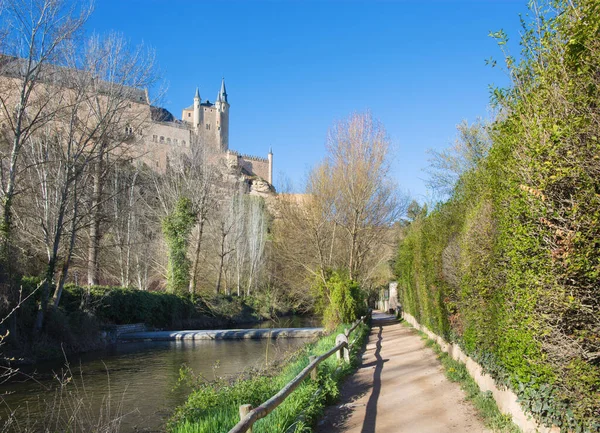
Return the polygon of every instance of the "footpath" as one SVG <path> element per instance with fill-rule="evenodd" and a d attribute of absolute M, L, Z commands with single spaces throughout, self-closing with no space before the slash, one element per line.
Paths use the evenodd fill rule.
<path fill-rule="evenodd" d="M 414 329 L 402 325 L 391 315 L 374 312 L 371 331 L 360 368 L 342 385 L 340 401 L 337 405 L 327 408 L 315 431 L 319 433 L 345 432 L 352 433 L 432 433 L 489 432 L 478 417 L 475 410 L 469 402 L 465 401 L 465 394 L 457 383 L 450 382 L 445 376 L 443 369 L 433 350 L 427 347 Z"/>

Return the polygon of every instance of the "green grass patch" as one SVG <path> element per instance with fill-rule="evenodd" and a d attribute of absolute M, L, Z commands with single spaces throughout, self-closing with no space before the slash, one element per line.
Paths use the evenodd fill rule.
<path fill-rule="evenodd" d="M 219 380 L 215 382 L 198 384 L 189 397 L 186 403 L 177 409 L 168 426 L 169 433 L 199 433 L 228 432 L 239 420 L 238 407 L 243 404 L 250 404 L 255 407 L 273 396 L 307 366 L 311 355 L 322 355 L 334 346 L 336 335 L 343 332 L 344 326 L 340 325 L 335 331 L 306 346 L 294 354 L 286 364 L 275 371 L 264 371 L 259 374 L 241 375 L 236 379 L 229 381 Z M 292 431 L 297 432 L 311 431 L 310 426 L 321 414 L 324 407 L 335 400 L 339 395 L 339 385 L 342 378 L 354 371 L 359 362 L 357 354 L 369 331 L 369 326 L 361 324 L 350 338 L 358 337 L 358 343 L 352 349 L 350 364 L 339 362 L 334 354 L 318 366 L 318 381 L 307 379 L 276 409 L 266 417 L 254 424 L 252 432 L 259 433 Z"/>
<path fill-rule="evenodd" d="M 443 352 L 438 344 L 424 333 L 417 330 L 405 321 L 402 322 L 406 326 L 415 329 L 424 341 L 426 346 L 431 348 L 437 355 L 444 368 L 446 377 L 451 381 L 459 383 L 466 395 L 467 400 L 471 402 L 477 410 L 478 414 L 482 419 L 486 427 L 498 433 L 521 433 L 521 429 L 513 423 L 509 415 L 502 414 L 498 408 L 491 392 L 482 392 L 477 384 L 467 371 L 465 364 L 455 360 L 449 356 L 446 352 Z"/>

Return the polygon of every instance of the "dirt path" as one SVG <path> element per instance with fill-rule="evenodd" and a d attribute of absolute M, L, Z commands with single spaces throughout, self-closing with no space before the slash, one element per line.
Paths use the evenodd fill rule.
<path fill-rule="evenodd" d="M 479 418 L 471 404 L 465 401 L 465 395 L 459 385 L 446 379 L 441 365 L 433 351 L 427 347 L 413 329 L 403 326 L 393 316 L 374 312 L 373 325 L 361 366 L 342 386 L 340 403 L 328 408 L 315 431 L 319 433 L 346 432 L 359 433 L 437 433 L 488 432 Z"/>

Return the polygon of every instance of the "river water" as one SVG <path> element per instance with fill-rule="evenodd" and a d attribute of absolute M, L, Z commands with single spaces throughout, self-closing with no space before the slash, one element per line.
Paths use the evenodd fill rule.
<path fill-rule="evenodd" d="M 0 432 L 11 411 L 15 413 L 14 420 L 20 424 L 11 431 L 25 431 L 27 426 L 33 431 L 41 431 L 50 426 L 52 430 L 63 430 L 50 416 L 58 410 L 48 408 L 60 404 L 68 407 L 81 403 L 79 412 L 87 422 L 95 424 L 98 420 L 122 416 L 120 431 L 124 433 L 163 431 L 165 422 L 174 408 L 184 402 L 189 392 L 186 386 L 176 387 L 181 367 L 186 364 L 197 375 L 201 375 L 209 381 L 217 377 L 226 377 L 252 367 L 260 368 L 305 344 L 308 340 L 299 338 L 273 340 L 210 340 L 126 343 L 116 345 L 104 351 L 87 353 L 69 359 L 71 381 L 60 394 L 59 379 L 65 371 L 65 362 L 44 363 L 36 366 L 35 379 L 22 382 L 13 382 L 0 386 L 0 393 L 4 393 L 0 408 Z M 259 327 L 270 327 L 317 326 L 316 322 L 296 321 L 274 323 L 262 323 Z"/>

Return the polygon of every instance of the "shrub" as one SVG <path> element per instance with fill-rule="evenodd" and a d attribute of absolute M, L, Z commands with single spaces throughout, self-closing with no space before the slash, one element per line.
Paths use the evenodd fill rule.
<path fill-rule="evenodd" d="M 323 316 L 324 325 L 331 330 L 341 323 L 350 323 L 366 313 L 366 295 L 361 289 L 357 282 L 348 278 L 342 273 L 335 271 L 330 274 L 325 284 L 320 281 L 313 285 L 313 289 L 319 299 L 318 303 L 318 307 Z"/>

